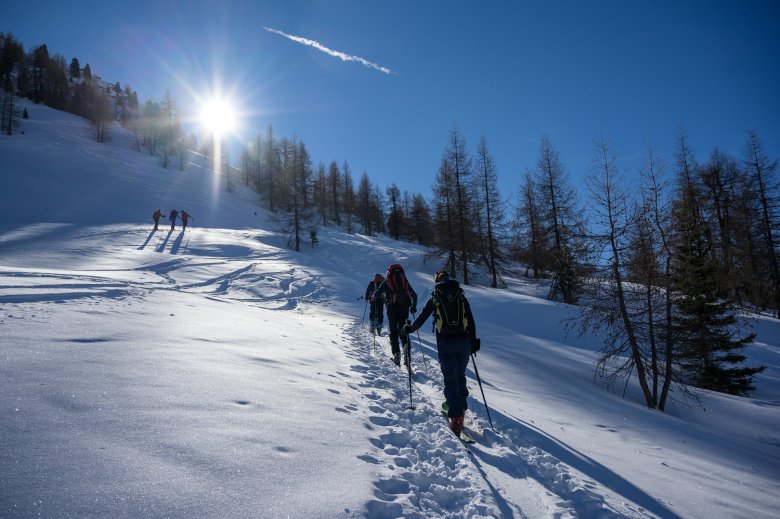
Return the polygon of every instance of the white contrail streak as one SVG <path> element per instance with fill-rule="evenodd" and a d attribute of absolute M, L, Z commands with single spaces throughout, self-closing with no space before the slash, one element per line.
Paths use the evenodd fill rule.
<path fill-rule="evenodd" d="M 351 55 L 328 48 L 316 41 L 298 36 L 288 34 L 273 28 L 263 26 L 263 30 L 282 36 L 298 43 L 310 46 L 331 56 L 336 57 L 344 61 L 353 61 L 386 74 L 396 74 L 390 69 L 376 64 L 358 56 Z"/>

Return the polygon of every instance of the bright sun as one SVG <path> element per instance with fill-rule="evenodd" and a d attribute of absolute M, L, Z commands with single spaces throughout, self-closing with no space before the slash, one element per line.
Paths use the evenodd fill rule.
<path fill-rule="evenodd" d="M 237 117 L 236 112 L 232 104 L 228 100 L 220 98 L 213 98 L 203 103 L 200 113 L 200 119 L 201 123 L 206 130 L 216 135 L 223 135 L 235 129 Z"/>

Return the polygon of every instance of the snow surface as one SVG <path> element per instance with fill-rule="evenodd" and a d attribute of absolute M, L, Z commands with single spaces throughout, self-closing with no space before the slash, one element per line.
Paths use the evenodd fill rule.
<path fill-rule="evenodd" d="M 192 163 L 185 172 L 161 168 L 157 159 L 133 150 L 133 136 L 116 126 L 107 145 L 94 142 L 88 123 L 74 116 L 26 102 L 30 115 L 16 135 L 0 139 L 0 517 L 480 517 L 571 518 L 575 517 L 770 518 L 780 513 L 780 323 L 765 317 L 752 321 L 758 341 L 746 350 L 751 362 L 768 365 L 750 399 L 697 391 L 702 403 L 673 403 L 665 414 L 645 409 L 634 385 L 610 391 L 593 378 L 598 336 L 581 339 L 566 334 L 564 320 L 577 315 L 575 309 L 542 299 L 547 288 L 517 277 L 506 290 L 467 286 L 483 346 L 476 358 L 495 431 L 491 427 L 471 368 L 468 425 L 478 441 L 467 450 L 449 431 L 437 411 L 443 398 L 434 341 L 427 324 L 414 339 L 413 411 L 406 374 L 390 362 L 388 337 L 372 338 L 365 329 L 363 293 L 372 276 L 394 262 L 403 262 L 417 291 L 424 299 L 438 264 L 426 262 L 423 248 L 382 237 L 349 235 L 333 227 L 319 230 L 320 245 L 297 253 L 286 248 L 287 239 L 245 188 L 227 194 L 223 179 Z M 195 217 L 187 232 L 169 231 L 167 219 L 152 233 L 151 212 L 185 208 Z"/>

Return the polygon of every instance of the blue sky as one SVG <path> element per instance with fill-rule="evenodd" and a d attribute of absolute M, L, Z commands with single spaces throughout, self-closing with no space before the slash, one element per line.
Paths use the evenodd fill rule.
<path fill-rule="evenodd" d="M 601 135 L 610 139 L 623 167 L 634 172 L 649 141 L 670 161 L 680 127 L 685 129 L 696 157 L 704 162 L 715 146 L 739 157 L 748 128 L 756 130 L 772 158 L 780 158 L 780 5 L 772 1 L 609 1 L 423 2 L 307 1 L 144 2 L 35 2 L 35 7 L 15 1 L 3 8 L 0 31 L 11 32 L 28 47 L 42 43 L 69 60 L 74 56 L 108 81 L 131 85 L 143 99 L 160 97 L 168 87 L 184 111 L 192 112 L 191 95 L 207 97 L 216 84 L 231 93 L 245 115 L 240 137 L 245 139 L 273 124 L 276 135 L 297 136 L 306 142 L 316 163 L 348 160 L 355 178 L 365 170 L 376 183 L 428 194 L 451 129 L 457 124 L 472 151 L 484 133 L 498 166 L 504 197 L 513 197 L 523 170 L 535 165 L 540 137 L 549 134 L 575 184 L 588 172 L 595 140 Z M 308 39 L 375 65 L 343 60 L 263 27 Z"/>

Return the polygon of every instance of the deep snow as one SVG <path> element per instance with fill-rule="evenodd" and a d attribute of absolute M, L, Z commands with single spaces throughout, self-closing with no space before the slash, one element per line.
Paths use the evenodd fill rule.
<path fill-rule="evenodd" d="M 666 414 L 644 409 L 634 387 L 610 391 L 592 378 L 598 337 L 580 339 L 566 334 L 562 321 L 578 314 L 573 308 L 544 300 L 545 287 L 517 277 L 506 290 L 466 286 L 484 346 L 476 358 L 495 430 L 491 430 L 472 370 L 468 423 L 478 441 L 467 451 L 437 415 L 441 397 L 441 379 L 429 324 L 414 339 L 414 410 L 409 409 L 408 377 L 390 362 L 388 337 L 373 338 L 364 330 L 362 295 L 371 277 L 394 261 L 403 263 L 417 292 L 424 298 L 438 264 L 425 261 L 425 249 L 381 236 L 349 235 L 333 227 L 320 229 L 320 244 L 296 253 L 285 248 L 287 240 L 246 189 L 226 193 L 223 179 L 195 163 L 184 172 L 162 169 L 157 159 L 133 150 L 133 137 L 117 126 L 108 144 L 96 144 L 84 119 L 28 103 L 29 116 L 15 136 L 0 138 L 0 514 L 6 517 L 525 517 L 771 518 L 780 508 L 780 325 L 765 316 L 752 321 L 758 341 L 746 350 L 751 362 L 768 365 L 750 399 L 697 391 L 702 403 L 674 403 Z M 164 212 L 184 208 L 195 216 L 190 228 L 169 232 L 167 219 L 152 233 L 151 214 L 158 205 Z"/>

